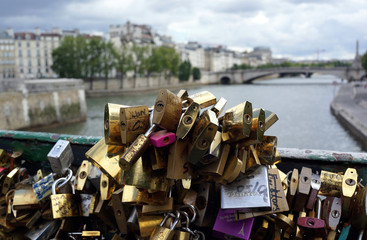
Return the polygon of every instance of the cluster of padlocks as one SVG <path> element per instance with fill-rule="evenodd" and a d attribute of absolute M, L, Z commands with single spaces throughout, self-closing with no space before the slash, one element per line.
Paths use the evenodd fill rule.
<path fill-rule="evenodd" d="M 246 101 L 229 109 L 219 117 L 227 101 L 222 98 L 218 100 L 212 93 L 206 91 L 190 96 L 183 89 L 176 95 L 168 90 L 160 90 L 154 106 L 128 106 L 109 103 L 105 105 L 104 137 L 85 153 L 86 158 L 77 169 L 72 170 L 73 154 L 69 141 L 59 140 L 47 155 L 52 171 L 48 175 L 40 169 L 35 176 L 26 177 L 24 168 L 10 166 L 10 172 L 3 176 L 0 219 L 1 237 L 5 237 L 20 228 L 24 230 L 26 239 L 162 239 L 280 239 L 347 239 L 350 229 L 363 230 L 367 225 L 367 189 L 358 184 L 357 169 L 348 168 L 344 174 L 323 171 L 319 174 L 306 167 L 285 174 L 275 166 L 281 160 L 277 151 L 277 137 L 263 135 L 279 118 L 270 111 L 252 108 L 252 104 Z M 0 158 L 9 157 L 3 150 Z"/>

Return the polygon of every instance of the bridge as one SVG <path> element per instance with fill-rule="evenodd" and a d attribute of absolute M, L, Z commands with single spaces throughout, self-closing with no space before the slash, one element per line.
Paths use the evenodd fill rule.
<path fill-rule="evenodd" d="M 256 80 L 260 78 L 275 74 L 281 74 L 279 75 L 290 74 L 302 74 L 308 77 L 315 73 L 327 75 L 332 75 L 338 77 L 336 78 L 345 79 L 349 81 L 358 81 L 362 79 L 366 74 L 363 68 L 359 67 L 356 68 L 352 66 L 353 67 L 285 67 L 273 68 L 257 69 L 235 70 L 214 73 L 215 80 L 213 79 L 215 83 L 226 84 L 230 84 L 251 83 Z"/>

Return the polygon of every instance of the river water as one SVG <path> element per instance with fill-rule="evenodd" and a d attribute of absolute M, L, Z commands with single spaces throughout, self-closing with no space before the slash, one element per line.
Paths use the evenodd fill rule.
<path fill-rule="evenodd" d="M 227 109 L 241 103 L 246 100 L 252 102 L 253 108 L 261 108 L 273 111 L 280 119 L 264 134 L 269 135 L 274 135 L 278 137 L 278 147 L 318 149 L 357 152 L 362 151 L 362 147 L 339 123 L 330 111 L 330 104 L 338 89 L 338 85 L 334 82 L 341 83 L 339 79 L 329 76 L 314 75 L 312 78 L 300 78 L 302 77 L 275 79 L 257 80 L 253 84 L 245 85 L 213 85 L 190 89 L 187 89 L 190 94 L 206 90 L 210 91 L 218 98 L 223 97 L 228 100 L 226 107 Z M 49 132 L 81 135 L 98 136 L 103 136 L 104 106 L 107 102 L 128 105 L 142 105 L 153 106 L 157 93 L 145 93 L 138 96 L 122 96 L 91 98 L 87 98 L 87 121 L 82 123 L 75 123 L 46 130 Z"/>

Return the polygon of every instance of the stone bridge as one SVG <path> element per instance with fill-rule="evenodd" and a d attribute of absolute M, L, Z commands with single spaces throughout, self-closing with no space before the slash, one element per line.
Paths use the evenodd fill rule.
<path fill-rule="evenodd" d="M 327 75 L 333 75 L 341 79 L 345 79 L 349 81 L 356 81 L 361 80 L 363 76 L 367 76 L 363 68 L 343 67 L 291 67 L 287 68 L 283 67 L 281 68 L 253 69 L 243 70 L 234 70 L 222 72 L 218 72 L 214 73 L 215 77 L 215 83 L 228 84 L 250 83 L 255 80 L 263 77 L 275 74 L 303 74 L 308 77 L 315 73 Z"/>

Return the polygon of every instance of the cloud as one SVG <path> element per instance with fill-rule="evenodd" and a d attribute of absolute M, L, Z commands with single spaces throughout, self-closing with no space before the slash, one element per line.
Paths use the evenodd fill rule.
<path fill-rule="evenodd" d="M 365 52 L 367 45 L 367 30 L 364 26 L 367 21 L 367 1 L 361 0 L 342 0 L 338 1 L 320 0 L 280 0 L 276 1 L 264 0 L 260 1 L 240 0 L 195 1 L 191 0 L 184 1 L 130 0 L 92 0 L 76 1 L 72 0 L 52 1 L 45 0 L 37 1 L 16 0 L 6 3 L 0 10 L 0 30 L 11 26 L 17 31 L 28 30 L 38 26 L 42 29 L 49 29 L 56 26 L 66 29 L 78 28 L 83 32 L 107 32 L 110 24 L 123 24 L 128 20 L 134 23 L 151 25 L 155 30 L 162 34 L 170 35 L 177 41 L 198 41 L 204 43 L 220 44 L 225 46 L 246 49 L 256 46 L 269 46 L 272 50 L 274 56 L 278 55 L 296 58 L 316 58 L 316 49 L 326 49 L 320 55 L 322 59 L 339 58 L 353 58 L 355 51 L 355 40 L 360 39 L 360 52 Z"/>

